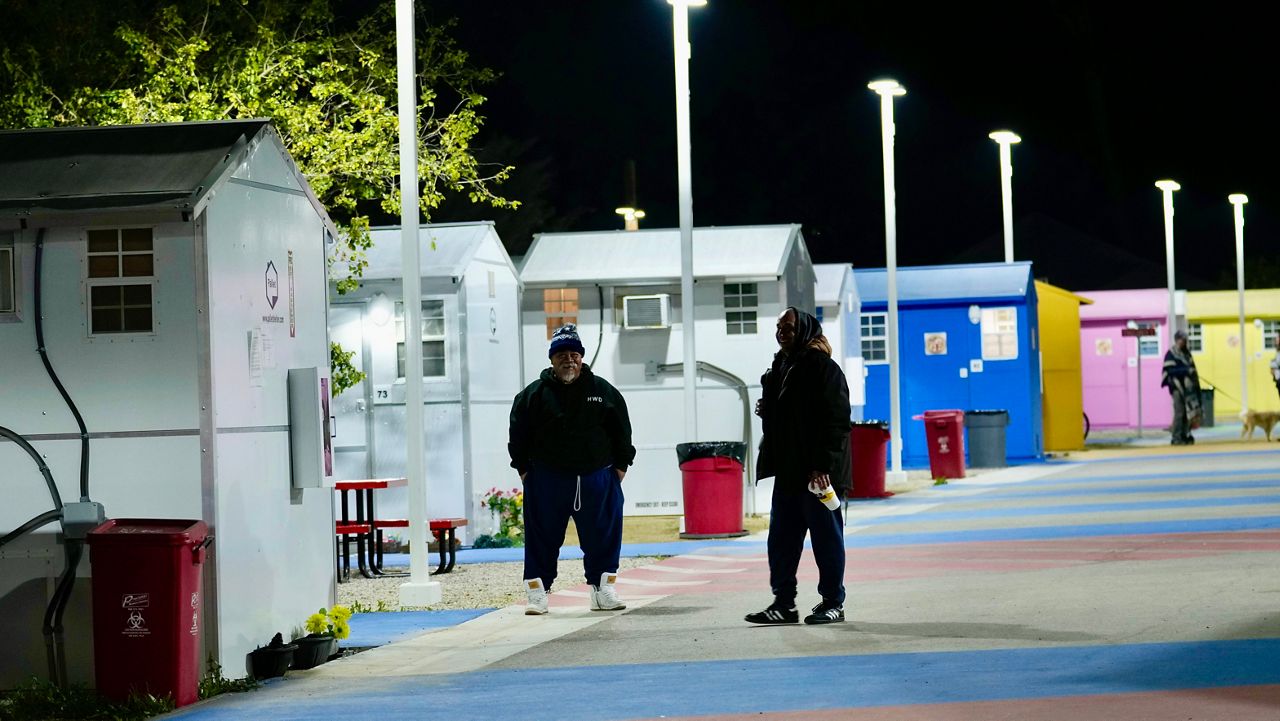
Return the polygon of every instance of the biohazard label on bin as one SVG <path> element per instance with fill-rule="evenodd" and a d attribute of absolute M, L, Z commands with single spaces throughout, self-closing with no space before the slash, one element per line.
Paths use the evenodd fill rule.
<path fill-rule="evenodd" d="M 147 626 L 146 621 L 141 611 L 134 610 L 129 613 L 122 635 L 129 637 L 144 637 L 150 635 L 150 630 Z"/>
<path fill-rule="evenodd" d="M 949 437 L 944 435 L 937 437 L 939 449 L 939 453 L 944 454 L 950 453 L 949 442 Z"/>

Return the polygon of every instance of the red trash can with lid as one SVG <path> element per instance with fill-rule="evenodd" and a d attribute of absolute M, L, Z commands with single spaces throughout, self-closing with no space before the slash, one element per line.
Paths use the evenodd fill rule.
<path fill-rule="evenodd" d="M 696 442 L 678 444 L 676 449 L 682 476 L 684 515 L 684 528 L 679 535 L 683 538 L 718 538 L 747 535 L 743 521 L 743 474 L 747 448 L 744 442 Z"/>
<path fill-rule="evenodd" d="M 878 420 L 854 421 L 850 433 L 850 443 L 852 459 L 852 491 L 849 498 L 885 498 L 895 494 L 884 489 L 887 456 L 886 447 L 890 437 L 887 422 Z"/>
<path fill-rule="evenodd" d="M 948 479 L 965 477 L 963 436 L 964 414 L 962 410 L 929 410 L 920 415 L 912 416 L 916 420 L 924 420 L 925 426 L 931 473 L 935 479 L 941 478 Z"/>
<path fill-rule="evenodd" d="M 171 696 L 178 707 L 198 700 L 200 634 L 203 626 L 202 571 L 206 547 L 212 539 L 203 520 L 112 519 L 87 534 L 92 568 L 92 596 L 96 690 L 108 698 L 125 701 L 131 693 Z"/>

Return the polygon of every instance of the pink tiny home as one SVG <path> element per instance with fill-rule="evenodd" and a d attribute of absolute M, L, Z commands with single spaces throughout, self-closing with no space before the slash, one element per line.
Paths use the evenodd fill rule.
<path fill-rule="evenodd" d="M 1136 428 L 1139 424 L 1139 370 L 1141 381 L 1141 426 L 1148 428 L 1165 428 L 1169 426 L 1172 412 L 1168 392 L 1160 386 L 1163 357 L 1172 336 L 1167 328 L 1168 294 L 1167 289 L 1137 289 L 1139 290 L 1079 291 L 1095 303 L 1080 307 L 1081 335 L 1081 354 L 1084 412 L 1092 428 Z M 1131 322 L 1139 327 L 1153 327 L 1157 329 L 1155 337 L 1122 337 L 1122 332 Z M 1175 293 L 1175 312 L 1180 327 L 1185 327 L 1185 290 Z"/>

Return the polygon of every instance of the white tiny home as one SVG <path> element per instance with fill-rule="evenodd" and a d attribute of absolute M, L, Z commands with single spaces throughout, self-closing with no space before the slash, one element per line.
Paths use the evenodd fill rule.
<path fill-rule="evenodd" d="M 624 486 L 628 515 L 683 514 L 682 486 L 675 448 L 684 438 L 682 358 L 687 305 L 681 297 L 680 232 L 676 229 L 647 230 L 539 234 L 522 263 L 523 298 L 521 308 L 525 353 L 524 376 L 528 383 L 549 365 L 547 353 L 550 332 L 563 323 L 576 322 L 591 369 L 617 387 L 627 401 L 638 455 Z M 777 349 L 773 333 L 777 315 L 789 305 L 813 312 L 815 279 L 813 266 L 799 225 L 695 228 L 693 232 L 697 360 L 725 371 L 698 373 L 698 440 L 751 441 L 749 472 L 758 448 L 760 426 L 752 410 L 760 394 L 760 379 Z M 768 511 L 772 480 L 754 486 L 748 483 L 744 506 L 749 514 Z"/>
<path fill-rule="evenodd" d="M 520 485 L 507 457 L 507 427 L 512 400 L 522 387 L 518 300 L 520 279 L 491 222 L 422 225 L 419 230 L 422 320 L 424 411 L 424 470 L 428 514 L 433 517 L 467 517 L 471 524 L 459 532 L 464 539 L 488 531 L 489 513 L 479 507 L 480 498 L 491 487 L 507 489 Z M 373 244 L 358 288 L 341 296 L 331 287 L 330 329 L 333 340 L 356 354 L 351 362 L 367 375 L 365 380 L 341 394 L 334 400 L 336 472 L 341 479 L 403 477 L 406 467 L 404 325 L 402 297 L 402 233 L 397 226 L 372 229 Z M 395 488 L 378 492 L 377 509 L 381 518 L 408 518 L 407 490 Z"/>
<path fill-rule="evenodd" d="M 27 438 L 49 464 L 63 500 L 79 499 L 80 432 L 37 355 L 36 308 L 40 306 L 48 358 L 83 417 L 90 438 L 89 495 L 113 518 L 174 518 L 206 521 L 215 539 L 204 568 L 202 659 L 213 657 L 231 678 L 246 675 L 246 653 L 335 599 L 332 493 L 324 488 L 322 387 L 328 376 L 325 246 L 336 230 L 267 120 L 0 131 L 0 253 L 11 261 L 0 266 L 0 424 Z M 7 641 L 0 667 L 0 686 L 9 687 L 47 668 L 40 619 L 63 564 L 57 525 L 48 525 L 0 549 L 0 633 Z M 0 439 L 1 534 L 52 507 L 40 473 L 17 444 Z M 77 583 L 66 617 L 68 673 L 73 682 L 92 683 L 91 580 Z M 305 419 L 288 391 L 290 369 L 306 369 L 315 379 Z M 307 467 L 291 465 L 291 447 L 313 442 L 316 453 Z M 88 553 L 78 566 L 81 577 L 92 575 Z M 313 432 L 305 438 L 293 436 L 305 425 Z"/>
<path fill-rule="evenodd" d="M 814 269 L 817 280 L 815 291 L 816 314 L 832 347 L 833 357 L 845 372 L 849 387 L 852 418 L 861 421 L 865 395 L 865 377 L 861 348 L 860 312 L 861 304 L 852 265 L 848 263 L 815 264 Z"/>

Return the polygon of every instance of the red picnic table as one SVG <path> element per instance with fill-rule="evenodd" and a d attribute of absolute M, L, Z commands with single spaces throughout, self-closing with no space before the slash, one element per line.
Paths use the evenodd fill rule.
<path fill-rule="evenodd" d="M 401 573 L 392 574 L 384 572 L 382 535 L 385 528 L 408 528 L 408 519 L 378 519 L 375 508 L 375 490 L 407 486 L 407 478 L 385 478 L 380 479 L 346 480 L 333 482 L 334 491 L 340 491 L 340 519 L 335 525 L 335 569 L 339 583 L 350 578 L 350 542 L 354 537 L 357 547 L 357 562 L 360 573 L 367 578 L 399 576 L 408 575 Z M 429 531 L 440 532 L 438 538 L 441 560 L 435 573 L 446 573 L 452 570 L 456 562 L 455 533 L 457 528 L 467 524 L 466 518 L 429 519 Z M 354 521 L 350 515 L 349 494 L 356 493 Z"/>

